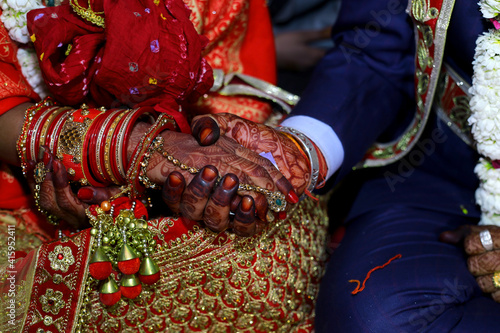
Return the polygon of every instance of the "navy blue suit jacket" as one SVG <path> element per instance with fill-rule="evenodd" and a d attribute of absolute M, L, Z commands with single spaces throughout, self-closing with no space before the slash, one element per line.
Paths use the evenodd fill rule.
<path fill-rule="evenodd" d="M 345 175 L 362 157 L 371 144 L 378 139 L 391 140 L 405 128 L 415 111 L 414 90 L 414 81 L 415 41 L 413 23 L 405 11 L 407 2 L 395 0 L 352 0 L 342 2 L 341 11 L 332 32 L 332 38 L 337 46 L 327 54 L 317 68 L 309 86 L 303 95 L 301 101 L 293 111 L 294 115 L 308 115 L 329 124 L 337 134 L 344 146 L 345 158 L 339 174 Z M 447 43 L 447 57 L 450 63 L 454 63 L 460 73 L 464 73 L 470 78 L 475 41 L 478 35 L 486 27 L 475 1 L 457 0 L 451 21 Z"/>
<path fill-rule="evenodd" d="M 344 147 L 345 157 L 336 177 L 342 180 L 362 158 L 366 150 L 376 141 L 389 141 L 396 138 L 404 130 L 415 113 L 414 84 L 415 54 L 415 39 L 413 22 L 406 12 L 407 1 L 389 0 L 351 0 L 342 2 L 341 11 L 332 32 L 332 37 L 336 46 L 324 58 L 317 67 L 310 84 L 293 112 L 296 115 L 308 115 L 329 124 L 339 137 Z M 433 170 L 417 177 L 416 171 L 406 186 L 434 183 L 437 198 L 429 198 L 426 193 L 407 199 L 412 202 L 420 202 L 424 206 L 433 205 L 447 206 L 445 196 L 450 195 L 449 205 L 454 211 L 459 203 L 464 202 L 469 208 L 474 207 L 473 193 L 478 181 L 472 171 L 478 157 L 472 150 L 465 152 L 459 139 L 456 137 L 447 141 L 420 169 Z M 476 1 L 456 0 L 446 40 L 445 60 L 470 82 L 476 37 L 490 25 L 483 19 Z M 380 200 L 393 202 L 399 200 L 401 194 L 387 192 L 387 196 L 381 195 Z M 446 178 L 451 188 L 439 189 L 435 179 Z M 382 181 L 367 195 L 379 194 Z M 422 187 L 419 192 L 429 192 L 430 188 Z M 435 120 L 428 125 L 437 126 Z M 379 204 L 376 199 L 370 199 L 375 204 Z M 455 186 L 457 182 L 462 182 L 459 187 Z"/>

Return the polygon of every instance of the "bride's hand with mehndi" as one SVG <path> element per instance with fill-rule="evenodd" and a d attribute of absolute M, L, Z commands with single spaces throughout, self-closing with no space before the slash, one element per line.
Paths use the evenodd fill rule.
<path fill-rule="evenodd" d="M 262 230 L 269 218 L 268 198 L 263 192 L 255 190 L 256 187 L 265 189 L 266 193 L 282 192 L 284 201 L 295 202 L 289 197 L 296 197 L 291 185 L 281 173 L 267 159 L 227 138 L 222 138 L 213 145 L 204 147 L 199 145 L 192 135 L 169 131 L 162 132 L 163 141 L 162 154 L 158 153 L 153 154 L 149 160 L 146 174 L 150 181 L 157 184 L 166 182 L 162 192 L 164 200 L 173 211 L 191 219 L 204 221 L 208 227 L 215 231 L 220 231 L 230 228 L 237 234 L 243 236 L 250 236 Z M 169 161 L 165 156 L 171 156 L 187 166 L 196 168 L 196 172 L 183 169 Z M 247 184 L 255 188 L 251 190 L 239 188 L 239 185 Z M 230 212 L 235 213 L 232 218 Z"/>
<path fill-rule="evenodd" d="M 29 161 L 25 170 L 27 178 L 28 184 L 34 194 L 35 202 L 52 223 L 56 223 L 60 220 L 64 220 L 70 226 L 75 229 L 79 229 L 89 227 L 85 213 L 85 209 L 91 204 L 99 203 L 106 200 L 120 191 L 119 187 L 112 186 L 104 188 L 81 187 L 76 195 L 69 183 L 67 171 L 62 162 L 57 160 L 43 145 L 40 150 L 39 159 L 36 161 Z"/>
<path fill-rule="evenodd" d="M 174 212 L 180 213 L 187 218 L 205 222 L 208 227 L 215 231 L 220 231 L 230 228 L 237 234 L 243 236 L 250 236 L 260 231 L 266 223 L 268 208 L 266 196 L 255 191 L 242 191 L 238 194 L 239 184 L 250 184 L 274 192 L 278 191 L 293 197 L 292 186 L 269 161 L 229 139 L 223 138 L 214 145 L 207 147 L 201 147 L 191 135 L 165 130 L 161 135 L 164 142 L 162 150 L 187 165 L 195 167 L 199 172 L 194 173 L 177 167 L 158 151 L 149 158 L 146 175 L 149 182 L 159 185 L 165 185 L 162 194 L 164 200 Z M 120 190 L 116 187 L 98 188 L 82 187 L 77 196 L 73 193 L 68 181 L 68 175 L 62 163 L 54 158 L 50 152 L 45 151 L 39 162 L 30 162 L 28 175 L 33 188 L 38 185 L 38 202 L 40 207 L 48 215 L 63 219 L 77 229 L 85 225 L 85 210 L 88 204 L 106 200 Z M 130 138 L 128 151 L 132 152 L 150 125 L 144 123 L 140 123 L 135 126 Z M 36 167 L 45 174 L 42 180 L 36 181 L 34 175 Z M 234 212 L 234 217 L 230 218 L 230 211 Z"/>

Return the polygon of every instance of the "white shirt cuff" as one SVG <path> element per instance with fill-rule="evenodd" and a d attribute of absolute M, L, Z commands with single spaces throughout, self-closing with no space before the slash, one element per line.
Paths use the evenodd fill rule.
<path fill-rule="evenodd" d="M 344 150 L 340 140 L 332 128 L 328 125 L 314 118 L 307 116 L 297 115 L 299 116 L 293 116 L 284 120 L 280 125 L 290 127 L 296 129 L 305 134 L 308 138 L 314 142 L 321 151 L 326 161 L 328 168 L 327 179 L 331 177 L 340 167 L 344 158 Z"/>

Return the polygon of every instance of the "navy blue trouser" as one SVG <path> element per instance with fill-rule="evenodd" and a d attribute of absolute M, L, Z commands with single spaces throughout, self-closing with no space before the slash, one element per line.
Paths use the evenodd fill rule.
<path fill-rule="evenodd" d="M 500 332 L 500 305 L 482 293 L 474 278 L 467 269 L 466 258 L 463 247 L 443 243 L 438 240 L 441 232 L 455 229 L 461 225 L 477 223 L 479 212 L 474 202 L 474 191 L 477 185 L 477 180 L 473 172 L 477 159 L 474 151 L 468 147 L 439 120 L 433 118 L 430 124 L 430 132 L 439 130 L 439 140 L 432 141 L 432 135 L 423 138 L 419 153 L 410 152 L 406 160 L 376 172 L 364 181 L 346 221 L 346 232 L 340 246 L 330 258 L 325 276 L 322 281 L 316 308 L 316 329 L 318 333 L 333 332 Z M 382 265 L 397 254 L 402 255 L 384 268 L 373 272 L 367 281 L 364 290 L 355 295 L 350 294 L 357 286 L 347 281 L 354 279 L 362 282 L 372 268 Z M 333 209 L 337 202 L 331 202 Z"/>
<path fill-rule="evenodd" d="M 401 206 L 397 206 L 378 211 L 369 212 L 350 222 L 341 245 L 332 256 L 322 283 L 316 309 L 316 332 L 500 332 L 500 304 L 496 303 L 488 296 L 483 295 L 474 278 L 468 271 L 463 250 L 459 247 L 443 243 L 438 240 L 439 233 L 446 230 L 452 230 L 465 223 L 470 223 L 467 219 L 455 216 L 451 218 L 446 214 Z M 363 281 L 368 271 L 376 266 L 381 265 L 397 254 L 402 254 L 401 258 L 393 261 L 384 268 L 374 271 L 366 283 L 364 290 L 355 295 L 350 294 L 357 284 L 347 282 L 352 279 Z"/>

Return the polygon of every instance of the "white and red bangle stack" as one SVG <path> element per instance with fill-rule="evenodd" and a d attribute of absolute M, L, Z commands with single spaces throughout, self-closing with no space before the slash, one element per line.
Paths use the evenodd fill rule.
<path fill-rule="evenodd" d="M 309 162 L 311 175 L 309 183 L 304 193 L 306 195 L 310 196 L 311 192 L 318 188 L 324 186 L 327 170 L 326 164 L 316 145 L 303 133 L 293 128 L 284 126 L 280 126 L 275 129 L 286 135 L 294 142 L 301 153 L 306 157 Z"/>

